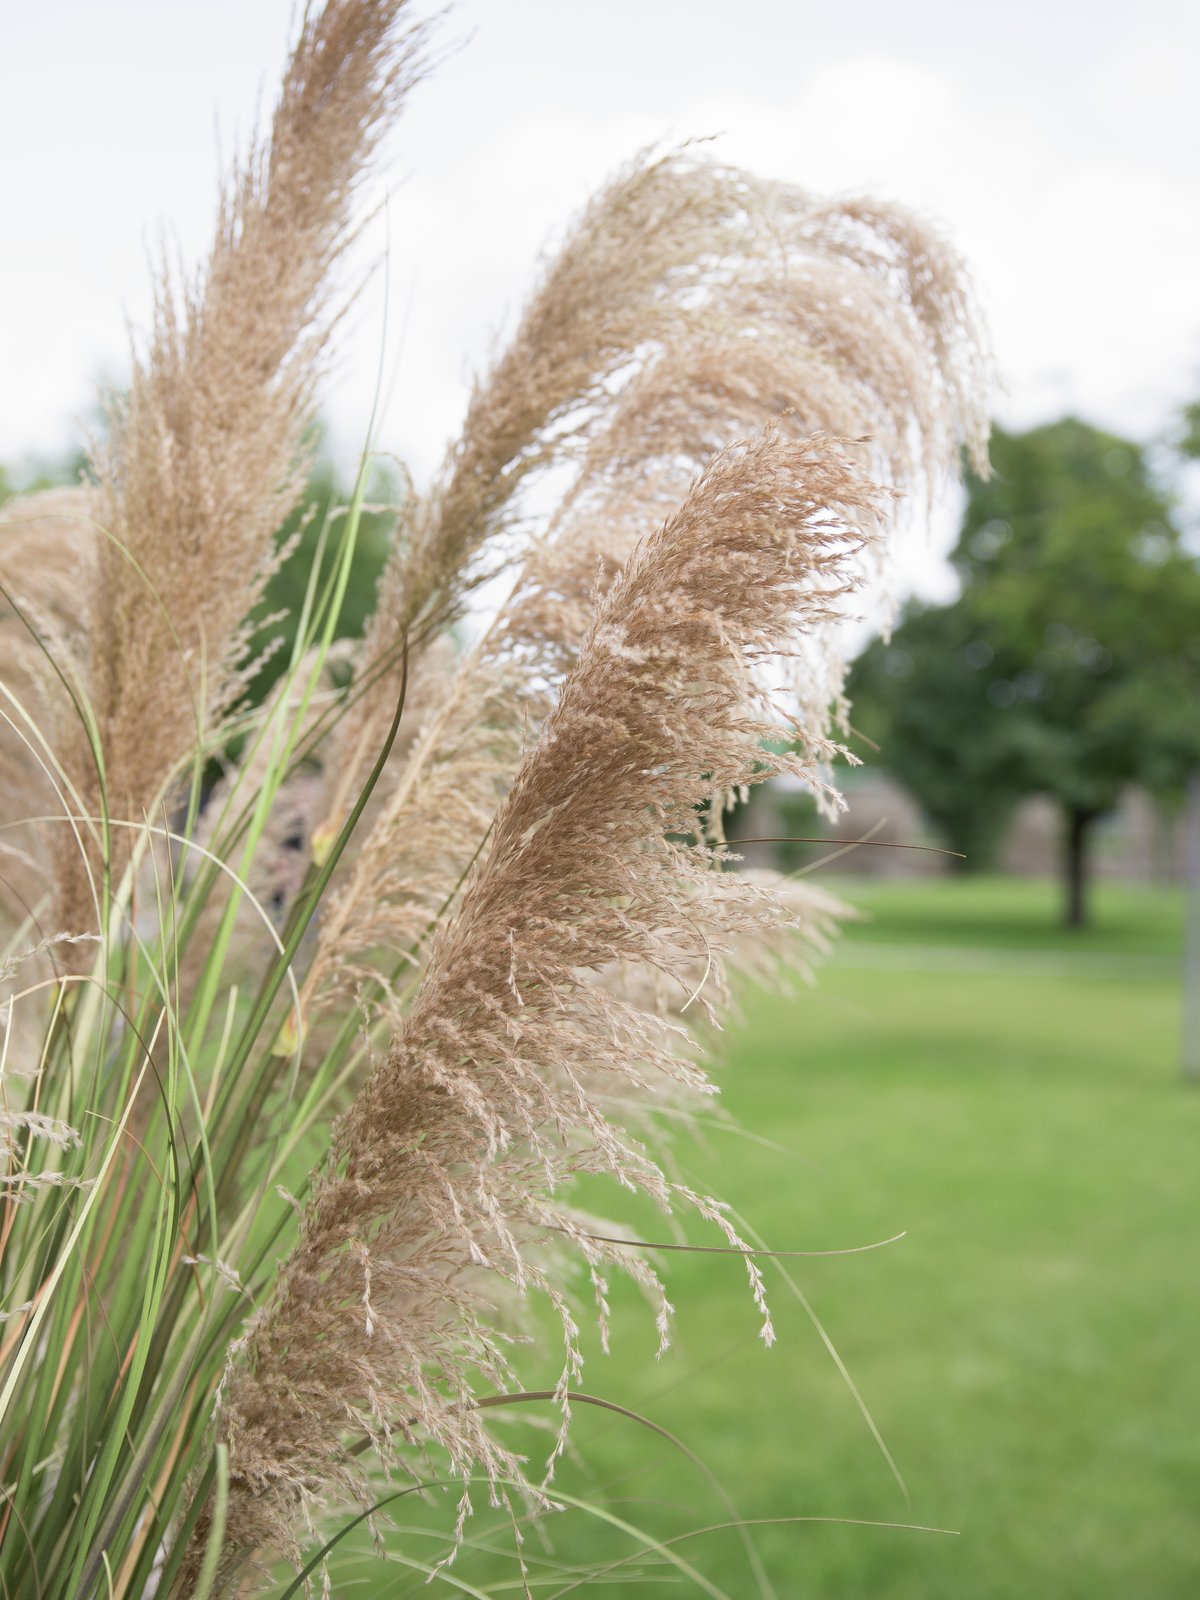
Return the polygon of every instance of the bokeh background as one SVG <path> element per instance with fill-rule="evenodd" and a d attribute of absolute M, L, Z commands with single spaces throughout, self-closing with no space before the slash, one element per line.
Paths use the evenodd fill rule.
<path fill-rule="evenodd" d="M 998 369 L 996 479 L 945 494 L 929 527 L 909 529 L 896 574 L 903 614 L 890 647 L 860 637 L 852 736 L 868 764 L 846 776 L 849 812 L 830 827 L 802 791 L 768 790 L 740 833 L 871 842 L 745 847 L 746 858 L 814 875 L 862 912 L 810 991 L 746 993 L 741 1022 L 721 1045 L 726 1104 L 746 1133 L 718 1129 L 682 1163 L 776 1250 L 844 1252 L 781 1261 L 772 1272 L 780 1343 L 763 1352 L 736 1263 L 703 1254 L 664 1259 L 679 1320 L 675 1351 L 658 1363 L 639 1307 L 619 1301 L 613 1355 L 589 1363 L 588 1385 L 668 1429 L 699 1456 L 616 1414 L 582 1413 L 562 1489 L 592 1508 L 566 1512 L 528 1545 L 535 1580 L 600 1562 L 619 1592 L 911 1597 L 1190 1596 L 1200 1592 L 1200 1373 L 1194 1356 L 1200 1327 L 1200 1016 L 1188 1007 L 1187 922 L 1199 865 L 1200 624 L 1195 461 L 1200 449 L 1200 172 L 1194 130 L 1200 11 L 1186 3 L 808 6 L 791 0 L 611 0 L 603 7 L 535 0 L 460 0 L 440 28 L 443 54 L 391 143 L 355 266 L 365 276 L 325 405 L 322 493 L 347 478 L 380 396 L 378 445 L 425 481 L 460 416 L 471 378 L 514 316 L 539 255 L 606 174 L 644 145 L 712 136 L 714 156 L 818 190 L 867 188 L 936 216 L 970 259 L 993 330 Z M 0 494 L 74 475 L 99 386 L 122 384 L 127 329 L 149 315 L 148 250 L 167 228 L 186 261 L 202 253 L 222 158 L 251 127 L 289 36 L 288 0 L 214 0 L 200 8 L 117 0 L 27 7 L 6 17 L 0 119 L 5 176 Z M 484 1518 L 441 1590 L 496 1580 L 512 1530 Z M 413 1540 L 444 1537 L 446 1514 L 404 1510 Z"/>

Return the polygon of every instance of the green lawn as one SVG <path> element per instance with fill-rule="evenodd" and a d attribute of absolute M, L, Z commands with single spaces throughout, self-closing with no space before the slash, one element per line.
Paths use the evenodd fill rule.
<path fill-rule="evenodd" d="M 585 1387 L 644 1413 L 695 1449 L 746 1519 L 847 1518 L 939 1526 L 955 1536 L 808 1521 L 754 1527 L 753 1540 L 775 1595 L 885 1600 L 1109 1600 L 1200 1595 L 1200 1090 L 1178 1080 L 1180 897 L 1113 890 L 1099 896 L 1095 931 L 1070 936 L 1053 927 L 1054 889 L 1008 881 L 841 886 L 872 911 L 800 1000 L 753 992 L 726 1044 L 725 1104 L 764 1143 L 715 1131 L 705 1151 L 679 1154 L 691 1178 L 728 1198 L 773 1248 L 833 1250 L 905 1234 L 883 1250 L 782 1263 L 826 1329 L 908 1486 L 907 1503 L 847 1384 L 784 1276 L 769 1271 L 779 1340 L 765 1351 L 739 1262 L 701 1254 L 661 1257 L 677 1313 L 675 1350 L 656 1363 L 650 1321 L 632 1293 L 617 1293 L 613 1356 L 589 1359 Z M 624 1419 L 579 1407 L 575 1434 L 581 1460 L 562 1471 L 561 1485 L 664 1540 L 693 1529 L 673 1550 L 730 1600 L 761 1592 L 737 1534 L 694 1531 L 732 1516 L 699 1469 L 662 1440 Z M 568 1511 L 528 1539 L 537 1595 L 566 1592 L 559 1568 L 619 1561 L 639 1546 L 597 1515 Z M 707 1591 L 659 1555 L 619 1567 L 596 1592 L 634 1596 Z M 448 1595 L 515 1581 L 496 1556 L 469 1547 L 446 1575 L 412 1593 Z M 345 1593 L 408 1594 L 413 1574 L 346 1573 Z M 511 1531 L 485 1513 L 472 1525 L 483 1544 L 511 1542 Z M 553 1351 L 528 1353 L 530 1383 L 553 1381 Z M 437 1508 L 404 1508 L 404 1522 L 429 1527 Z M 415 1530 L 401 1549 L 426 1548 Z"/>

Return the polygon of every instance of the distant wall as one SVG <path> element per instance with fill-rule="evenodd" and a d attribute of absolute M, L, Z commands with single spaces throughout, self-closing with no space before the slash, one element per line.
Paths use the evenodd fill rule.
<path fill-rule="evenodd" d="M 1130 787 L 1123 794 L 1119 807 L 1095 822 L 1094 869 L 1098 875 L 1109 879 L 1148 883 L 1178 881 L 1185 875 L 1185 843 L 1182 817 L 1167 817 L 1145 791 Z M 1024 802 L 1017 812 L 998 859 L 999 870 L 1024 875 L 1044 875 L 1057 870 L 1061 822 L 1057 809 L 1047 797 L 1035 797 Z"/>
<path fill-rule="evenodd" d="M 837 872 L 887 878 L 935 877 L 952 869 L 948 858 L 931 852 L 893 848 L 897 845 L 940 845 L 909 794 L 886 773 L 863 768 L 839 775 L 848 809 L 834 825 L 812 814 L 811 807 L 797 791 L 770 784 L 757 788 L 730 828 L 733 842 L 748 865 L 796 867 L 828 858 L 838 840 L 871 837 L 872 843 L 849 849 L 835 861 Z M 1166 817 L 1145 792 L 1131 787 L 1124 792 L 1119 808 L 1096 822 L 1094 859 L 1097 875 L 1108 879 L 1147 883 L 1179 881 L 1185 873 L 1185 843 L 1182 817 Z M 1060 818 L 1055 804 L 1040 795 L 1021 803 L 996 858 L 999 871 L 1024 876 L 1053 876 L 1059 869 Z M 772 844 L 736 844 L 738 837 L 787 837 L 802 832 L 831 840 L 820 846 L 787 848 Z"/>

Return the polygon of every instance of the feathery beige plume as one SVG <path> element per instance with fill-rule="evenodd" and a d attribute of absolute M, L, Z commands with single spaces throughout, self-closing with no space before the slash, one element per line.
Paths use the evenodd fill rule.
<path fill-rule="evenodd" d="M 59 897 L 66 890 L 74 904 L 90 907 L 94 904 L 84 862 L 98 850 L 98 831 L 80 816 L 87 808 L 78 784 L 88 778 L 63 758 L 87 748 L 83 718 L 92 649 L 86 608 L 99 576 L 99 543 L 85 490 L 60 488 L 14 499 L 0 509 L 0 782 L 6 800 L 5 829 L 0 836 L 0 902 L 9 918 L 27 919 L 36 939 L 62 928 L 54 919 Z M 51 954 L 79 960 L 79 949 L 47 947 Z"/>
<path fill-rule="evenodd" d="M 504 527 L 523 477 L 569 450 L 577 461 L 574 483 L 545 533 L 528 545 L 512 598 L 456 672 L 411 660 L 415 738 L 399 745 L 357 863 L 330 909 L 304 989 L 309 1005 L 346 1003 L 385 951 L 402 952 L 405 969 L 422 960 L 429 931 L 479 845 L 525 739 L 545 715 L 551 689 L 569 670 L 594 607 L 638 539 L 675 506 L 714 453 L 773 422 L 795 438 L 820 429 L 850 441 L 870 474 L 910 498 L 919 517 L 941 475 L 955 470 L 960 439 L 977 459 L 986 430 L 987 344 L 961 260 L 936 232 L 901 209 L 858 199 L 830 202 L 703 161 L 686 151 L 628 168 L 593 202 L 535 296 L 511 346 L 482 386 L 440 487 L 410 510 L 410 540 L 397 546 L 362 658 L 361 680 L 439 595 L 461 594 L 488 533 Z M 392 684 L 384 672 L 338 728 L 330 758 L 331 826 L 349 803 L 392 711 Z M 845 659 L 837 628 L 814 630 L 801 646 L 791 675 L 804 722 L 817 728 L 839 707 Z M 613 270 L 622 254 L 637 265 L 633 274 Z M 498 445 L 521 440 L 506 462 Z"/>
<path fill-rule="evenodd" d="M 558 700 L 497 818 L 488 851 L 453 920 L 438 933 L 422 984 L 388 1054 L 337 1127 L 330 1161 L 303 1213 L 300 1241 L 237 1351 L 222 1398 L 219 1427 L 231 1450 L 230 1542 L 245 1549 L 260 1546 L 335 1486 L 353 1487 L 360 1470 L 340 1440 L 348 1430 L 366 1434 L 394 1467 L 394 1440 L 446 1449 L 454 1472 L 517 1476 L 520 1466 L 488 1433 L 472 1404 L 480 1378 L 488 1388 L 505 1381 L 504 1361 L 489 1331 L 490 1280 L 546 1291 L 562 1312 L 567 1353 L 559 1390 L 563 1396 L 580 1363 L 570 1312 L 546 1269 L 545 1242 L 568 1234 L 595 1272 L 614 1258 L 646 1280 L 647 1269 L 629 1251 L 593 1240 L 556 1193 L 574 1173 L 599 1171 L 670 1206 L 685 1200 L 739 1242 L 718 1204 L 673 1185 L 651 1154 L 604 1111 L 606 1094 L 653 1097 L 674 1084 L 699 1093 L 710 1088 L 697 1062 L 677 1051 L 669 1022 L 614 996 L 598 978 L 612 962 L 635 963 L 679 985 L 707 1012 L 719 988 L 723 947 L 734 935 L 779 923 L 780 904 L 756 883 L 721 870 L 722 850 L 696 838 L 697 811 L 714 793 L 811 767 L 812 753 L 771 753 L 762 743 L 781 731 L 755 670 L 829 613 L 830 597 L 854 581 L 854 557 L 879 513 L 878 495 L 832 441 L 766 438 L 715 460 L 676 515 L 641 544 L 602 605 Z"/>
<path fill-rule="evenodd" d="M 713 166 L 684 151 L 632 161 L 587 205 L 532 295 L 512 339 L 487 375 L 475 385 L 460 436 L 449 452 L 431 492 L 414 504 L 381 581 L 378 606 L 368 630 L 358 677 L 374 684 L 339 729 L 334 767 L 347 775 L 336 796 L 341 807 L 370 762 L 390 719 L 394 697 L 385 666 L 396 658 L 396 640 L 406 635 L 414 649 L 454 617 L 468 590 L 497 569 L 486 553 L 519 521 L 523 489 L 536 474 L 574 456 L 597 412 L 611 403 L 614 375 L 650 343 L 660 339 L 686 315 L 688 298 L 708 277 L 712 264 L 745 229 L 744 175 Z"/>
<path fill-rule="evenodd" d="M 113 414 L 111 437 L 96 457 L 92 515 L 105 531 L 99 583 L 90 591 L 91 693 L 104 753 L 110 814 L 139 822 L 200 741 L 212 748 L 215 727 L 243 687 L 247 614 L 277 559 L 272 537 L 302 494 L 314 394 L 335 317 L 333 278 L 352 234 L 352 210 L 366 165 L 400 100 L 419 75 L 424 29 L 408 24 L 406 0 L 334 0 L 303 19 L 267 141 L 237 167 L 222 197 L 214 243 L 198 283 L 179 286 L 164 266 L 159 282 L 149 346 L 135 361 L 128 395 Z M 93 813 L 101 804 L 96 771 L 77 747 L 71 772 Z M 60 924 L 77 928 L 91 919 L 73 895 L 59 913 Z"/>
<path fill-rule="evenodd" d="M 414 507 L 426 552 L 399 547 L 389 577 L 400 612 L 380 604 L 366 661 L 400 614 L 410 626 L 437 587 L 467 581 L 460 564 L 430 578 L 436 555 L 478 548 L 491 517 L 510 504 L 517 478 L 569 442 L 578 459 L 575 480 L 547 530 L 528 547 L 513 595 L 456 672 L 415 662 L 414 738 L 400 745 L 354 871 L 329 910 L 304 990 L 312 1006 L 348 1003 L 383 951 L 402 952 L 405 970 L 423 959 L 427 934 L 479 846 L 529 731 L 535 730 L 575 655 L 596 603 L 638 539 L 683 499 L 692 478 L 717 451 L 773 422 L 793 438 L 821 430 L 844 438 L 874 478 L 908 497 L 919 517 L 941 476 L 956 469 L 960 439 L 977 458 L 985 428 L 986 343 L 961 260 L 936 232 L 901 209 L 861 200 L 826 201 L 679 154 L 623 174 L 595 201 L 530 307 L 513 344 L 479 393 L 455 460 L 474 459 L 477 517 L 459 516 L 454 525 L 474 528 L 473 540 L 436 540 L 446 502 L 465 505 L 466 487 Z M 822 729 L 840 704 L 845 649 L 833 624 L 812 631 L 798 647 L 791 676 L 805 726 Z M 391 707 L 385 680 L 346 720 L 330 762 L 334 816 L 347 806 Z M 524 417 L 522 464 L 488 489 L 478 429 L 501 415 Z M 663 281 L 649 296 L 612 271 L 614 244 Z M 589 404 L 576 431 L 544 432 L 573 393 Z M 621 382 L 611 394 L 596 373 L 612 373 L 611 339 L 622 329 L 629 342 Z M 655 237 L 634 238 L 662 210 L 672 220 L 672 249 Z M 566 297 L 586 279 L 594 297 L 570 317 Z M 864 570 L 882 564 L 878 550 L 863 550 Z M 536 389 L 545 401 L 539 424 L 531 395 Z M 602 299 L 617 282 L 616 310 Z M 675 205 L 662 204 L 673 183 Z"/>

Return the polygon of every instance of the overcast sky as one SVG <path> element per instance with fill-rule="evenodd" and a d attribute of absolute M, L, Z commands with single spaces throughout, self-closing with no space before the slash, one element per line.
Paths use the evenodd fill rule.
<path fill-rule="evenodd" d="M 1183 399 L 1200 391 L 1200 4 L 1150 0 L 1138 4 L 859 0 L 854 6 L 759 0 L 458 0 L 439 33 L 455 49 L 416 91 L 387 149 L 374 195 L 388 195 L 388 225 L 373 228 L 361 264 L 388 257 L 358 308 L 326 405 L 348 459 L 365 432 L 383 341 L 383 281 L 391 288 L 387 358 L 397 377 L 379 441 L 426 476 L 460 416 L 466 383 L 518 306 L 538 251 L 612 168 L 646 143 L 717 133 L 720 157 L 813 189 L 866 188 L 916 206 L 942 222 L 974 265 L 1006 386 L 999 415 L 1021 426 L 1070 410 L 1141 437 L 1160 432 Z M 0 144 L 5 182 L 0 278 L 0 461 L 71 446 L 101 375 L 122 376 L 127 319 L 144 325 L 148 304 L 146 247 L 167 224 L 191 261 L 201 254 L 212 219 L 219 146 L 234 148 L 270 97 L 291 30 L 290 0 L 45 0 L 37 6 L 5 3 L 0 66 Z M 914 563 L 913 582 L 937 590 L 937 561 L 930 553 Z"/>

